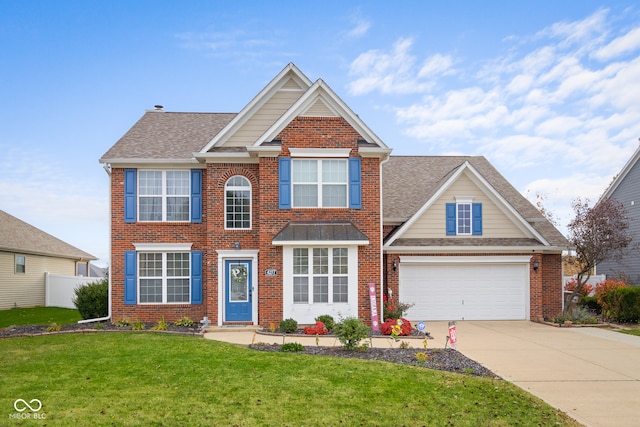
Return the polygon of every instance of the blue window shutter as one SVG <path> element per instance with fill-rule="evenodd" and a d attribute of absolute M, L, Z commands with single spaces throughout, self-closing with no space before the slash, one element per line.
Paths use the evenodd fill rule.
<path fill-rule="evenodd" d="M 472 203 L 472 235 L 482 235 L 482 203 Z"/>
<path fill-rule="evenodd" d="M 198 169 L 192 169 L 191 172 L 191 223 L 202 223 L 202 170 Z"/>
<path fill-rule="evenodd" d="M 291 209 L 291 158 L 279 158 L 279 209 Z"/>
<path fill-rule="evenodd" d="M 349 208 L 354 209 L 362 209 L 361 186 L 361 158 L 349 158 Z"/>
<path fill-rule="evenodd" d="M 136 174 L 137 176 L 136 169 L 124 169 L 124 215 L 125 223 L 131 223 L 136 222 L 136 189 L 137 185 Z"/>
<path fill-rule="evenodd" d="M 193 251 L 191 254 L 191 304 L 202 304 L 203 300 L 202 281 L 202 251 Z"/>
<path fill-rule="evenodd" d="M 136 265 L 136 251 L 125 251 L 125 265 L 124 269 L 125 273 L 124 282 L 124 303 L 128 305 L 135 305 L 137 301 L 136 294 L 136 274 L 137 270 Z"/>
<path fill-rule="evenodd" d="M 452 235 L 456 235 L 456 203 L 446 203 L 446 235 L 450 236 Z"/>

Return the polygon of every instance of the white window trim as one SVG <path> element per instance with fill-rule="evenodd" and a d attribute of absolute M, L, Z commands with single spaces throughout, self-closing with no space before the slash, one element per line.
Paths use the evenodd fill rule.
<path fill-rule="evenodd" d="M 456 235 L 463 236 L 469 236 L 473 234 L 473 201 L 474 197 L 468 196 L 456 196 Z M 458 220 L 459 220 L 458 215 L 459 210 L 457 209 L 461 205 L 469 205 L 469 232 L 467 233 L 460 232 Z"/>
<path fill-rule="evenodd" d="M 292 159 L 291 169 L 292 173 L 291 186 L 291 204 L 293 208 L 298 209 L 344 209 L 349 207 L 349 167 L 348 158 L 344 157 L 338 158 L 325 158 L 316 157 L 312 158 L 300 158 Z M 330 182 L 324 183 L 322 180 L 322 167 L 323 160 L 343 160 L 346 165 L 346 174 L 344 183 Z M 293 175 L 296 160 L 302 160 L 317 161 L 317 174 L 316 181 L 312 182 L 294 182 Z M 295 203 L 295 189 L 296 185 L 308 185 L 314 183 L 317 187 L 317 206 L 297 206 Z M 345 189 L 345 202 L 344 206 L 324 206 L 322 196 L 323 192 L 322 190 L 324 185 L 344 185 Z"/>
<path fill-rule="evenodd" d="M 137 302 L 140 305 L 180 305 L 191 304 L 192 293 L 191 284 L 192 268 L 190 252 L 184 251 L 173 251 L 171 250 L 166 252 L 154 251 L 144 251 L 136 252 L 136 262 L 137 272 L 136 270 Z M 160 253 L 162 256 L 162 274 L 161 278 L 162 282 L 162 302 L 141 302 L 140 299 L 141 296 L 140 285 L 142 278 L 140 272 L 140 255 L 143 253 Z M 189 264 L 189 271 L 188 276 L 172 276 L 172 278 L 178 277 L 181 278 L 187 278 L 189 283 L 188 288 L 188 299 L 184 302 L 167 302 L 167 283 L 168 279 L 167 272 L 167 253 L 184 253 L 189 254 L 188 260 Z M 143 278 L 149 278 L 147 275 Z"/>
<path fill-rule="evenodd" d="M 136 251 L 143 252 L 187 252 L 191 251 L 193 243 L 133 243 Z"/>
<path fill-rule="evenodd" d="M 159 223 L 163 222 L 176 223 L 186 223 L 191 221 L 190 213 L 191 211 L 191 181 L 190 170 L 180 169 L 138 169 L 136 180 L 136 213 L 138 222 L 151 223 Z M 189 189 L 186 195 L 168 195 L 167 190 L 166 173 L 170 171 L 173 172 L 185 172 L 189 173 Z M 162 176 L 161 195 L 140 195 L 140 172 L 161 172 Z M 162 220 L 144 220 L 140 219 L 140 198 L 150 198 L 153 197 L 161 197 L 161 208 Z M 167 220 L 167 197 L 187 197 L 188 201 L 188 214 L 186 220 Z"/>
<path fill-rule="evenodd" d="M 225 183 L 224 190 L 224 230 L 252 230 L 252 221 L 253 217 L 252 212 L 252 199 L 253 195 L 252 190 L 252 186 L 250 180 L 246 176 L 242 175 L 234 175 L 228 179 Z M 239 188 L 248 188 L 249 192 L 249 228 L 243 227 L 228 227 L 227 222 L 227 186 L 229 181 L 236 176 L 244 178 L 248 183 L 248 187 L 236 187 Z"/>
<path fill-rule="evenodd" d="M 348 158 L 350 154 L 351 150 L 350 148 L 342 149 L 318 148 L 289 148 L 290 156 L 293 158 L 298 157 L 321 158 Z"/>

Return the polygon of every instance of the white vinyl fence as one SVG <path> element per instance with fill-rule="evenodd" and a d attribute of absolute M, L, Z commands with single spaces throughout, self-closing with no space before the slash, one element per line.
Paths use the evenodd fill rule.
<path fill-rule="evenodd" d="M 595 285 L 606 280 L 606 275 L 602 274 L 604 275 L 592 275 L 587 282 L 587 284 L 594 286 L 594 292 L 593 290 L 591 294 L 592 296 L 595 291 Z M 563 276 L 563 290 L 565 289 L 566 283 L 573 279 L 575 279 L 578 277 L 575 275 L 571 276 Z"/>
<path fill-rule="evenodd" d="M 50 306 L 75 309 L 76 308 L 72 301 L 75 295 L 75 289 L 83 285 L 95 282 L 101 280 L 101 278 L 95 277 L 73 276 L 61 275 L 45 273 L 45 305 Z"/>

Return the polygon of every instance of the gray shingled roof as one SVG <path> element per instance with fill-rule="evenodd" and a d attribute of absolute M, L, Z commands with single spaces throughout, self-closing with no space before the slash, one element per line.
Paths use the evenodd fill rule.
<path fill-rule="evenodd" d="M 147 111 L 122 138 L 103 155 L 100 161 L 105 162 L 121 159 L 165 159 L 188 160 L 193 158 L 193 153 L 199 151 L 236 116 L 236 113 L 192 113 L 153 111 Z"/>
<path fill-rule="evenodd" d="M 523 196 L 482 156 L 391 156 L 388 162 L 383 164 L 383 217 L 385 221 L 404 222 L 416 213 L 437 191 L 456 170 L 467 161 L 472 165 L 503 198 L 510 203 L 517 212 L 539 233 L 553 246 L 566 247 L 568 243 L 565 237 Z"/>
<path fill-rule="evenodd" d="M 81 260 L 96 260 L 96 257 L 38 229 L 23 221 L 1 210 L 0 211 L 0 250 L 5 251 L 28 254 L 34 254 Z"/>

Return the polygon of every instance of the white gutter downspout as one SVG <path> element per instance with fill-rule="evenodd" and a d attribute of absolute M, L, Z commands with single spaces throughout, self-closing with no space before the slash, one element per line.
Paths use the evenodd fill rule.
<path fill-rule="evenodd" d="M 378 319 L 380 326 L 384 321 L 384 287 L 387 283 L 384 283 L 384 238 L 384 229 L 383 206 L 383 176 L 382 165 L 390 160 L 390 154 L 387 154 L 386 158 L 380 162 L 379 170 L 380 190 L 380 238 L 380 251 L 381 249 L 380 258 L 381 262 L 380 269 L 381 284 L 380 289 Z"/>
<path fill-rule="evenodd" d="M 103 321 L 111 319 L 112 313 L 111 301 L 112 295 L 112 289 L 111 280 L 112 276 L 111 271 L 111 261 L 108 267 L 108 313 L 106 317 L 97 318 L 91 319 L 86 319 L 78 321 L 79 324 L 92 322 L 96 322 Z M 109 254 L 111 255 L 112 244 L 111 239 L 111 213 L 112 209 L 111 186 L 111 179 L 109 181 Z M 111 178 L 111 173 L 111 169 L 109 165 L 105 163 L 103 167 L 110 178 Z"/>

